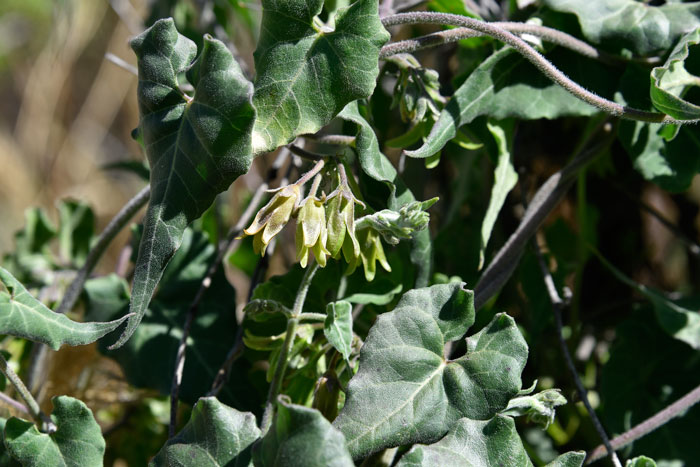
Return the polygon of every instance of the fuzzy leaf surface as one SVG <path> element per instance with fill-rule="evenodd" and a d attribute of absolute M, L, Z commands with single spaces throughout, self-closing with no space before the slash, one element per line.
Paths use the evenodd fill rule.
<path fill-rule="evenodd" d="M 226 190 L 235 179 L 248 171 L 252 159 L 251 134 L 255 113 L 251 102 L 253 85 L 244 76 L 227 47 L 218 40 L 205 36 L 201 54 L 193 64 L 197 48 L 194 43 L 178 33 L 172 19 L 160 20 L 132 41 L 131 45 L 138 58 L 139 76 L 138 93 L 141 131 L 151 169 L 151 196 L 144 223 L 144 229 L 135 271 L 132 293 L 131 310 L 135 315 L 114 347 L 121 347 L 134 332 L 145 312 L 166 265 L 180 245 L 185 227 L 209 208 L 217 194 Z M 179 88 L 178 75 L 185 72 L 195 91 L 193 97 L 185 95 Z"/>
<path fill-rule="evenodd" d="M 116 320 L 108 322 L 90 322 L 84 323 L 73 321 L 66 316 L 52 311 L 31 295 L 20 282 L 15 279 L 8 271 L 0 266 L 0 281 L 8 290 L 0 292 L 0 329 L 2 334 L 20 337 L 45 344 L 57 351 L 64 344 L 75 346 L 92 343 L 115 329 L 128 318 L 128 315 Z"/>
<path fill-rule="evenodd" d="M 334 30 L 319 27 L 313 19 L 322 11 L 324 0 L 264 0 L 261 33 L 255 53 L 255 63 L 257 72 L 253 102 L 258 113 L 253 134 L 253 148 L 255 153 L 272 150 L 291 141 L 299 134 L 314 133 L 331 120 L 349 103 L 372 94 L 378 73 L 378 54 L 380 48 L 390 37 L 379 21 L 377 0 L 358 0 L 336 14 Z"/>
<path fill-rule="evenodd" d="M 58 430 L 50 435 L 38 431 L 34 423 L 13 417 L 6 422 L 4 433 L 6 446 L 11 456 L 26 467 L 41 467 L 45 466 L 68 467 L 102 466 L 105 449 L 105 444 L 100 427 L 97 423 L 91 411 L 82 401 L 66 396 L 60 396 L 53 399 L 54 409 L 51 416 Z"/>
<path fill-rule="evenodd" d="M 354 464 L 346 447 L 343 435 L 326 420 L 318 410 L 288 403 L 280 399 L 277 405 L 277 412 L 269 432 L 252 448 L 255 467 L 352 467 Z"/>
<path fill-rule="evenodd" d="M 460 338 L 474 322 L 473 292 L 462 289 L 460 282 L 410 290 L 401 299 L 393 311 L 379 316 L 369 333 L 361 352 L 359 370 L 349 383 L 346 403 L 334 424 L 345 435 L 351 455 L 357 459 L 384 448 L 416 442 L 433 442 L 443 436 L 458 419 L 466 417 L 476 420 L 487 420 L 504 408 L 521 387 L 520 375 L 527 359 L 527 346 L 511 317 L 499 313 L 483 330 L 467 339 L 467 355 L 455 360 L 448 360 L 444 354 L 445 344 Z"/>
<path fill-rule="evenodd" d="M 682 98 L 691 86 L 700 86 L 700 76 L 694 73 L 700 73 L 700 69 L 695 70 L 689 69 L 691 65 L 691 53 L 693 53 L 693 64 L 698 63 L 698 56 L 700 52 L 697 46 L 700 42 L 700 28 L 682 37 L 679 42 L 673 50 L 663 66 L 654 68 L 651 73 L 651 98 L 654 106 L 662 112 L 680 120 L 686 119 L 690 120 L 700 118 L 700 106 Z"/>
<path fill-rule="evenodd" d="M 259 438 L 261 433 L 256 424 L 255 416 L 249 412 L 240 412 L 221 403 L 215 397 L 203 397 L 195 404 L 189 421 L 179 433 L 165 444 L 150 464 L 153 467 L 166 466 L 170 467 L 195 465 L 203 467 L 241 467 L 251 465 L 252 444 Z"/>
<path fill-rule="evenodd" d="M 461 418 L 446 436 L 438 442 L 431 445 L 416 445 L 406 454 L 402 458 L 396 467 L 429 467 L 433 466 L 450 467 L 483 467 L 504 465 L 525 467 L 533 465 L 528 456 L 517 432 L 512 417 L 498 415 L 492 419 L 487 421 L 472 420 L 468 418 Z"/>
<path fill-rule="evenodd" d="M 556 11 L 577 15 L 584 36 L 590 41 L 616 48 L 616 52 L 626 48 L 640 55 L 659 53 L 671 48 L 681 36 L 700 26 L 700 4 L 693 2 L 688 3 L 670 2 L 660 6 L 653 6 L 634 0 L 606 0 L 594 1 L 566 0 L 544 0 L 543 4 Z"/>

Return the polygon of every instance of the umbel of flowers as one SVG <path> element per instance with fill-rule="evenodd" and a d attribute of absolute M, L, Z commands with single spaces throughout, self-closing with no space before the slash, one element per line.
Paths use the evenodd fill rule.
<path fill-rule="evenodd" d="M 254 253 L 263 255 L 273 237 L 279 233 L 292 218 L 296 218 L 296 247 L 297 259 L 303 268 L 308 265 L 310 254 L 314 256 L 320 267 L 325 267 L 329 257 L 337 260 L 344 259 L 348 265 L 347 274 L 351 274 L 361 262 L 366 279 L 370 281 L 375 278 L 377 261 L 386 271 L 391 271 L 381 242 L 382 238 L 390 244 L 396 244 L 401 239 L 411 238 L 413 232 L 426 228 L 430 217 L 424 211 L 437 200 L 411 203 L 398 211 L 384 210 L 355 219 L 357 213 L 367 213 L 368 207 L 357 198 L 349 182 L 345 166 L 339 161 L 327 168 L 324 160 L 319 160 L 311 170 L 300 177 L 295 183 L 278 188 L 270 201 L 258 211 L 250 226 L 243 231 L 242 237 L 252 236 Z M 330 194 L 318 193 L 324 182 L 331 188 Z M 307 196 L 303 197 L 304 185 L 313 180 Z"/>

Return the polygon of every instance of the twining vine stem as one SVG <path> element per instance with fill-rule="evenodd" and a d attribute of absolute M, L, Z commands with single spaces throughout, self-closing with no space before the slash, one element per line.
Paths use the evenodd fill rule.
<path fill-rule="evenodd" d="M 288 358 L 293 346 L 307 293 L 313 279 L 314 275 L 318 268 L 318 263 L 314 262 L 308 265 L 299 287 L 290 318 L 288 321 L 285 336 L 270 386 L 261 425 L 263 435 L 269 430 L 272 420 L 276 398 L 280 392 L 285 373 L 288 363 Z"/>
<path fill-rule="evenodd" d="M 14 387 L 26 403 L 26 409 L 44 433 L 52 433 L 56 431 L 57 427 L 49 417 L 42 412 L 38 403 L 16 373 L 12 370 L 4 356 L 0 352 L 0 371 Z"/>
<path fill-rule="evenodd" d="M 621 448 L 650 433 L 668 422 L 672 419 L 682 414 L 687 410 L 700 401 L 700 386 L 699 385 L 687 394 L 675 402 L 651 417 L 635 426 L 626 432 L 610 441 L 612 448 L 616 450 Z M 606 446 L 597 446 L 588 456 L 586 460 L 587 465 L 604 457 L 606 453 Z"/>
<path fill-rule="evenodd" d="M 171 385 L 169 437 L 174 437 L 177 426 L 177 418 L 179 399 L 179 392 L 184 372 L 187 343 L 193 322 L 198 312 L 199 305 L 210 285 L 212 280 L 225 256 L 232 249 L 240 234 L 256 213 L 263 198 L 269 187 L 269 183 L 276 178 L 279 170 L 284 164 L 289 155 L 289 151 L 283 148 L 280 152 L 267 173 L 266 180 L 259 185 L 247 207 L 237 222 L 230 230 L 225 241 L 221 242 L 218 246 L 215 259 L 209 266 L 206 273 L 194 298 L 190 304 L 183 328 L 183 332 L 176 353 L 175 368 Z M 236 344 L 243 338 L 239 331 L 236 337 Z"/>
<path fill-rule="evenodd" d="M 536 239 L 532 241 L 539 265 L 542 272 L 545 284 L 552 307 L 555 319 L 557 330 L 557 337 L 568 369 L 574 381 L 578 395 L 584 405 L 595 428 L 602 441 L 607 453 L 616 467 L 622 467 L 620 461 L 611 445 L 610 440 L 605 430 L 590 403 L 588 399 L 587 391 L 582 382 L 579 376 L 563 335 L 562 309 L 565 305 L 564 301 L 560 297 L 551 274 L 545 262 L 541 251 Z"/>
<path fill-rule="evenodd" d="M 680 121 L 662 113 L 650 112 L 624 106 L 601 97 L 587 90 L 577 83 L 571 80 L 525 41 L 507 30 L 492 23 L 486 22 L 463 16 L 444 13 L 418 12 L 396 14 L 383 18 L 382 22 L 385 27 L 402 24 L 418 24 L 422 23 L 458 26 L 472 29 L 490 36 L 512 47 L 532 63 L 544 74 L 576 97 L 612 115 L 627 119 L 653 123 L 674 124 L 681 124 L 697 122 L 697 120 L 686 120 Z"/>

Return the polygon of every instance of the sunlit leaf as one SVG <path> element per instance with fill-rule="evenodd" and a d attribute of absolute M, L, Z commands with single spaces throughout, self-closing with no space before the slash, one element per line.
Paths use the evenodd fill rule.
<path fill-rule="evenodd" d="M 85 345 L 95 341 L 114 330 L 127 319 L 128 315 L 116 320 L 108 322 L 89 322 L 83 323 L 74 321 L 62 314 L 55 313 L 36 299 L 4 268 L 0 267 L 0 281 L 8 290 L 0 292 L 0 331 L 4 334 L 25 338 L 37 342 L 42 342 L 57 351 L 62 345 Z"/>
<path fill-rule="evenodd" d="M 634 0 L 581 1 L 577 0 L 544 0 L 543 4 L 556 11 L 576 14 L 584 35 L 588 40 L 619 52 L 625 47 L 641 55 L 660 53 L 671 48 L 682 35 L 700 26 L 700 5 L 696 2 L 683 3 L 679 2 L 668 2 L 660 6 L 654 6 Z"/>
<path fill-rule="evenodd" d="M 253 447 L 253 456 L 256 467 L 270 467 L 274 466 L 297 467 L 350 467 L 355 466 L 345 445 L 345 441 L 342 434 L 328 422 L 318 410 L 296 405 L 286 402 L 281 398 L 277 404 L 277 412 L 269 432 Z"/>
<path fill-rule="evenodd" d="M 662 112 L 681 120 L 688 119 L 688 120 L 700 118 L 700 105 L 684 99 L 684 95 L 692 87 L 700 87 L 700 78 L 697 74 L 700 70 L 688 69 L 692 63 L 698 62 L 698 57 L 690 58 L 691 52 L 695 55 L 700 54 L 697 46 L 700 42 L 700 28 L 682 37 L 663 66 L 654 68 L 651 73 L 651 98 L 654 106 Z"/>
<path fill-rule="evenodd" d="M 6 446 L 11 456 L 26 467 L 63 466 L 71 467 L 90 466 L 102 466 L 105 449 L 105 442 L 102 436 L 101 429 L 95 420 L 91 411 L 82 401 L 66 396 L 62 396 L 52 399 L 54 408 L 51 416 L 57 427 L 57 431 L 49 435 L 38 431 L 34 423 L 13 417 L 6 422 L 4 433 Z"/>
<path fill-rule="evenodd" d="M 208 209 L 217 194 L 227 189 L 237 177 L 247 172 L 252 159 L 251 134 L 255 113 L 251 104 L 252 84 L 245 78 L 230 52 L 222 42 L 206 36 L 200 56 L 193 62 L 196 52 L 195 44 L 177 32 L 172 19 L 159 21 L 130 42 L 138 58 L 140 125 L 151 169 L 151 195 L 134 276 L 131 309 L 134 314 L 114 348 L 122 346 L 134 332 L 145 312 L 166 265 L 179 246 L 186 226 Z M 195 91 L 191 98 L 179 88 L 179 75 L 185 72 Z"/>
<path fill-rule="evenodd" d="M 256 419 L 252 413 L 242 413 L 221 403 L 214 397 L 200 398 L 193 408 L 189 421 L 179 433 L 168 441 L 149 465 L 156 467 L 164 466 L 173 467 L 180 466 L 217 467 L 223 466 L 234 467 L 251 465 L 252 444 L 259 438 L 261 433 L 256 424 Z"/>
<path fill-rule="evenodd" d="M 445 344 L 460 338 L 474 322 L 473 293 L 463 289 L 458 282 L 411 290 L 404 295 L 392 312 L 380 315 L 371 329 L 362 349 L 358 372 L 349 383 L 346 403 L 334 424 L 345 434 L 352 457 L 359 458 L 383 448 L 415 442 L 433 442 L 443 436 L 459 418 L 466 417 L 477 420 L 487 420 L 506 407 L 510 399 L 517 394 L 521 385 L 520 375 L 527 358 L 527 345 L 510 317 L 500 313 L 481 331 L 467 339 L 467 355 L 455 360 L 448 360 L 444 353 Z"/>
<path fill-rule="evenodd" d="M 349 103 L 372 94 L 378 72 L 378 49 L 390 38 L 379 19 L 376 0 L 358 0 L 335 16 L 335 29 L 328 29 L 315 19 L 322 9 L 324 0 L 264 0 L 261 34 L 255 54 L 256 72 L 254 104 L 258 114 L 253 135 L 253 146 L 256 153 L 272 150 L 291 141 L 299 134 L 314 133 L 327 123 Z"/>

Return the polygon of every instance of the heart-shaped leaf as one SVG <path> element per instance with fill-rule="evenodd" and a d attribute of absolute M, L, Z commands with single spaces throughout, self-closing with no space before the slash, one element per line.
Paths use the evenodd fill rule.
<path fill-rule="evenodd" d="M 448 360 L 444 353 L 445 344 L 460 338 L 474 322 L 473 292 L 462 289 L 461 284 L 453 283 L 412 290 L 404 295 L 392 312 L 380 315 L 370 331 L 361 352 L 359 370 L 349 383 L 346 403 L 334 424 L 346 437 L 349 450 L 355 459 L 384 448 L 415 442 L 433 442 L 443 436 L 459 418 L 466 417 L 477 420 L 489 419 L 504 408 L 521 387 L 520 375 L 527 359 L 527 345 L 511 317 L 500 313 L 482 330 L 467 340 L 467 355 L 455 360 Z"/>
<path fill-rule="evenodd" d="M 7 288 L 7 292 L 0 292 L 0 329 L 3 334 L 20 337 L 45 344 L 57 351 L 64 344 L 75 346 L 92 343 L 115 329 L 130 316 L 128 315 L 114 321 L 106 322 L 94 322 L 82 323 L 73 321 L 64 315 L 52 311 L 35 298 L 4 268 L 0 267 L 0 282 Z"/>
<path fill-rule="evenodd" d="M 352 325 L 352 305 L 346 301 L 339 301 L 337 302 L 329 303 L 326 308 L 327 316 L 324 325 L 324 333 L 329 342 L 335 349 L 341 353 L 346 360 L 349 358 L 352 348 L 352 340 L 353 336 Z"/>
<path fill-rule="evenodd" d="M 651 73 L 651 86 L 650 91 L 652 102 L 657 109 L 677 119 L 682 120 L 686 119 L 690 120 L 700 118 L 700 105 L 690 102 L 683 97 L 690 87 L 700 86 L 700 78 L 697 74 L 700 70 L 688 70 L 686 63 L 690 65 L 691 46 L 693 48 L 692 53 L 700 55 L 700 51 L 697 46 L 700 42 L 700 28 L 682 37 L 667 59 L 663 66 L 654 68 Z M 693 62 L 697 62 L 696 56 Z"/>
<path fill-rule="evenodd" d="M 346 447 L 343 435 L 327 421 L 318 410 L 289 403 L 280 398 L 277 404 L 277 412 L 269 432 L 253 447 L 253 456 L 256 467 L 270 467 L 274 466 L 297 467 L 350 467 L 355 466 Z"/>
<path fill-rule="evenodd" d="M 255 55 L 256 71 L 254 104 L 258 114 L 253 135 L 253 148 L 256 153 L 272 150 L 291 141 L 299 134 L 316 132 L 333 118 L 349 103 L 372 94 L 378 73 L 378 50 L 390 37 L 379 19 L 376 0 L 358 0 L 335 16 L 335 30 L 320 25 L 317 16 L 323 8 L 323 0 L 264 0 L 261 33 Z"/>
<path fill-rule="evenodd" d="M 172 19 L 160 20 L 130 43 L 138 58 L 139 74 L 139 107 L 141 116 L 140 127 L 151 169 L 151 196 L 144 223 L 144 229 L 134 276 L 131 305 L 134 315 L 114 347 L 121 347 L 133 333 L 141 320 L 166 265 L 179 246 L 186 226 L 208 209 L 217 194 L 227 189 L 236 178 L 248 171 L 252 159 L 251 134 L 255 113 L 251 103 L 252 85 L 243 75 L 225 44 L 206 35 L 201 53 L 195 62 L 196 47 L 194 43 L 178 33 Z M 193 98 L 187 95 L 179 88 L 178 77 L 184 71 L 195 90 Z"/>
<path fill-rule="evenodd" d="M 53 399 L 54 409 L 52 413 L 52 418 L 57 427 L 57 431 L 49 435 L 38 431 L 34 423 L 12 417 L 6 422 L 4 433 L 6 446 L 11 456 L 26 467 L 63 466 L 77 467 L 86 466 L 102 466 L 105 449 L 105 442 L 102 436 L 101 429 L 95 420 L 91 411 L 82 401 L 66 396 L 60 396 Z"/>
<path fill-rule="evenodd" d="M 260 436 L 261 432 L 257 426 L 254 415 L 250 412 L 242 413 L 221 403 L 214 397 L 203 397 L 194 405 L 190 419 L 183 429 L 166 443 L 153 460 L 150 465 L 154 467 L 167 466 L 183 466 L 218 467 L 222 466 L 233 467 L 250 465 L 252 445 Z"/>

